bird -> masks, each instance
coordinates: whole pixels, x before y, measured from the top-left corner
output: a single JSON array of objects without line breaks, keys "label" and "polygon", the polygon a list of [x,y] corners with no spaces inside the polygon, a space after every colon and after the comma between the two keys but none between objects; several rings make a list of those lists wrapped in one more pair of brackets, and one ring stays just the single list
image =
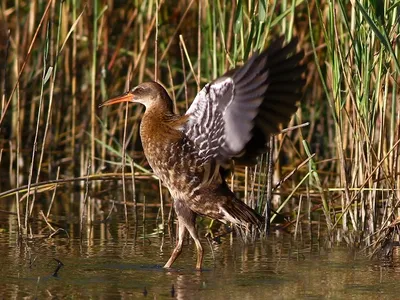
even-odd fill
[{"label": "bird", "polygon": [[262,229],[265,218],[236,197],[227,184],[225,178],[231,164],[253,166],[261,154],[267,152],[267,142],[271,135],[279,133],[283,126],[287,126],[302,97],[302,89],[305,84],[304,75],[306,67],[303,62],[304,50],[297,51],[298,38],[294,38],[286,44],[283,36],[271,43],[269,47],[259,53],[255,52],[248,61],[207,84],[201,89],[184,115],[175,114],[173,102],[164,87],[155,81],[144,82],[122,95],[102,102],[101,107],[124,102],[139,103],[146,107],[140,125],[140,134],[144,152],[150,167],[168,189],[173,199],[173,205],[177,218],[177,241],[171,255],[164,268],[170,268],[182,252],[184,238],[187,230],[194,241],[197,252],[196,269],[201,270],[204,255],[204,251],[196,229],[196,216],[204,216],[226,223],[247,227],[252,224]]}]

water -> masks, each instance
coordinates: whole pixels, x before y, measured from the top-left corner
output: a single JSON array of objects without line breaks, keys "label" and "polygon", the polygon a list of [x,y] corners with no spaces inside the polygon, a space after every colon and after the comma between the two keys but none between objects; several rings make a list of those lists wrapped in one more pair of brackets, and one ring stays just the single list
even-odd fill
[{"label": "water", "polygon": [[[167,229],[165,235],[154,234],[154,230],[157,226],[155,220],[146,220],[146,227],[140,224],[126,229],[125,225],[115,218],[110,224],[97,223],[93,225],[82,241],[72,234],[69,239],[62,235],[50,239],[38,238],[18,242],[15,232],[10,231],[6,228],[14,228],[15,217],[1,215],[0,224],[0,264],[1,268],[0,283],[0,299],[68,298],[79,299],[87,298],[98,299],[173,299],[318,299],[325,298],[340,299],[344,298],[361,299],[396,299],[400,292],[399,255],[395,253],[394,260],[389,264],[379,261],[369,260],[360,252],[337,245],[332,246],[324,241],[315,239],[312,235],[304,234],[295,241],[293,235],[280,232],[273,232],[268,239],[245,244],[239,238],[227,235],[222,238],[220,244],[211,244],[203,237],[202,242],[206,252],[203,271],[199,272],[194,269],[196,255],[193,243],[185,244],[184,251],[171,270],[165,270],[161,267],[168,259],[173,246],[170,234]],[[56,259],[60,260],[64,265],[55,275],[57,264]],[[76,223],[69,227],[74,234]]]}]

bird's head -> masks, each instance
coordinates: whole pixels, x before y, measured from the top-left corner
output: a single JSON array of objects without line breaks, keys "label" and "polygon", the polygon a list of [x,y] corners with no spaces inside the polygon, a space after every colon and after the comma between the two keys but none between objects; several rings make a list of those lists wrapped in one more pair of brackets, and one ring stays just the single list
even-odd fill
[{"label": "bird's head", "polygon": [[172,102],[168,94],[162,86],[156,82],[153,81],[149,82],[142,83],[131,90],[120,96],[113,98],[101,103],[99,107],[101,107],[124,102],[140,103],[144,105],[148,109],[149,109],[156,105],[169,108],[172,107]]}]

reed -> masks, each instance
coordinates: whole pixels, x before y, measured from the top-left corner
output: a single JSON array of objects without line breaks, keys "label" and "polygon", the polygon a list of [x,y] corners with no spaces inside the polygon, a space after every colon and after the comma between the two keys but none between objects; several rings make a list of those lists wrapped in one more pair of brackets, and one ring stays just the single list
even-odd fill
[{"label": "reed", "polygon": [[[300,108],[287,130],[270,141],[274,152],[260,158],[258,165],[250,169],[237,169],[230,183],[234,191],[260,212],[265,214],[267,202],[271,202],[273,210],[286,216],[295,233],[300,228],[299,224],[323,219],[330,232],[353,233],[347,242],[374,245],[392,233],[393,223],[399,216],[399,202],[400,196],[398,75],[400,70],[399,55],[399,9],[397,3],[362,0],[254,1],[206,1],[180,0],[173,6],[162,0],[136,0],[129,3],[72,0],[62,1],[45,0],[33,1],[16,0],[0,2],[0,51],[8,62],[1,61],[0,148],[1,196],[10,195],[0,200],[15,198],[8,205],[9,210],[17,212],[19,232],[29,234],[29,217],[39,213],[35,210],[37,198],[50,189],[59,194],[63,188],[48,185],[51,180],[82,181],[81,217],[89,215],[83,211],[94,205],[91,195],[107,184],[107,174],[122,174],[124,195],[137,192],[135,182],[142,179],[140,172],[150,172],[139,143],[138,128],[142,107],[131,107],[97,110],[97,105],[111,96],[119,94],[145,80],[157,79],[165,85],[176,104],[176,110],[183,114],[199,89],[207,82],[246,60],[252,52],[265,48],[274,37],[284,35],[288,41],[295,34],[307,54],[305,59],[308,65],[307,82]],[[127,207],[137,203],[138,198],[124,198],[125,220],[128,224]],[[50,207],[58,204],[54,193],[48,200],[47,217],[51,217]],[[161,187],[159,194],[164,204],[168,202]],[[99,184],[92,184],[95,176],[102,176]],[[158,182],[153,181],[154,189],[159,189]],[[160,211],[164,220],[163,205]]]}]

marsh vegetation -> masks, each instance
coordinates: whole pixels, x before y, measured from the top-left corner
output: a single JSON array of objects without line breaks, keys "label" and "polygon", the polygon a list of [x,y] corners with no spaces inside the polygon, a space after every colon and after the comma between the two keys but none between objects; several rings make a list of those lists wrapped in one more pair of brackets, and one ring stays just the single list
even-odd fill
[{"label": "marsh vegetation", "polygon": [[[0,1],[0,214],[13,214],[13,221],[2,227],[5,231],[24,238],[66,236],[69,226],[59,226],[59,220],[80,224],[74,236],[91,239],[87,229],[114,216],[129,227],[146,220],[146,206],[157,221],[158,235],[163,236],[174,221],[170,197],[148,166],[142,152],[138,130],[142,107],[123,105],[101,110],[97,108],[100,103],[146,80],[156,80],[163,83],[173,100],[177,111],[184,113],[198,91],[206,83],[246,60],[255,51],[262,50],[274,39],[283,34],[287,40],[296,35],[306,53],[305,61],[308,67],[303,99],[288,128],[272,140],[270,153],[262,156],[253,168],[236,169],[228,181],[232,189],[247,203],[263,214],[268,200],[279,215],[273,216],[274,229],[290,231],[295,238],[314,226],[328,240],[365,250],[368,255],[376,254],[383,246],[388,255],[398,239],[400,187],[399,54],[399,3],[395,1],[329,1],[321,0],[299,1],[205,1],[181,0],[172,5],[170,1],[157,0],[129,1],[31,1]],[[209,228],[209,221],[202,221],[202,227]]]}]

